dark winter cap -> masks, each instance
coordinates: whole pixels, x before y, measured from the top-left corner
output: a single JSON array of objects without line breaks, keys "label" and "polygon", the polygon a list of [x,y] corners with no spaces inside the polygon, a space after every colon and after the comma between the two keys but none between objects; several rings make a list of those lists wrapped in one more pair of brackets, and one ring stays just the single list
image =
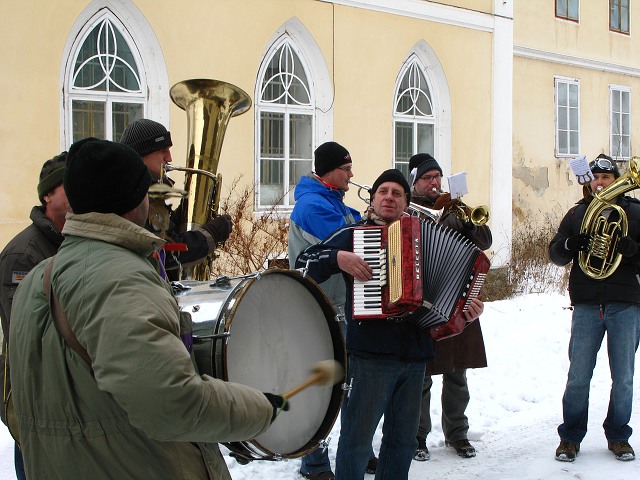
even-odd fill
[{"label": "dark winter cap", "polygon": [[37,187],[37,191],[40,202],[44,204],[44,196],[55,189],[59,185],[63,183],[66,166],[67,156],[67,152],[65,151],[49,160],[44,163],[40,173],[39,180]]},{"label": "dark winter cap", "polygon": [[409,203],[411,199],[410,187],[405,177],[400,170],[396,169],[389,169],[382,173],[375,181],[371,188],[370,192],[372,199],[380,184],[387,182],[393,182],[397,183],[401,185],[405,191],[407,199],[407,203]]},{"label": "dark winter cap", "polygon": [[443,172],[440,166],[434,157],[427,153],[419,153],[412,156],[409,161],[410,182],[412,186],[415,182],[415,181],[427,172],[433,170],[438,170],[442,176]]},{"label": "dark winter cap", "polygon": [[353,163],[348,150],[336,142],[331,141],[322,144],[314,151],[315,161],[315,171],[316,175],[321,176],[347,163]]},{"label": "dark winter cap", "polygon": [[70,205],[74,213],[79,214],[91,212],[123,214],[129,212],[139,205],[147,194],[151,181],[151,177],[147,168],[138,154],[128,146],[105,140],[94,138],[86,138],[71,145],[68,155],[66,172],[64,178],[65,191]]},{"label": "dark winter cap", "polygon": [[170,132],[161,124],[152,120],[146,119],[140,119],[129,124],[124,131],[122,136],[120,142],[130,147],[143,157],[153,152],[167,148],[172,146],[172,142]]},{"label": "dark winter cap", "polygon": [[613,173],[615,178],[618,178],[620,175],[618,167],[615,161],[610,157],[604,154],[600,154],[598,157],[589,164],[592,173]]}]

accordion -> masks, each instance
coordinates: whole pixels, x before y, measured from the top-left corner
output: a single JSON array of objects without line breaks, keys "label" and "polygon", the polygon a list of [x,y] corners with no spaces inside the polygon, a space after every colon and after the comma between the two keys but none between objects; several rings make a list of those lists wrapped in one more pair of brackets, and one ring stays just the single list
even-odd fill
[{"label": "accordion", "polygon": [[366,282],[354,281],[352,319],[400,317],[415,312],[409,319],[429,332],[433,339],[439,340],[461,333],[466,325],[465,312],[473,298],[478,297],[491,263],[486,255],[468,239],[448,227],[409,216],[400,219],[386,226],[363,226],[354,229],[354,251],[370,265],[374,272],[373,280]]}]

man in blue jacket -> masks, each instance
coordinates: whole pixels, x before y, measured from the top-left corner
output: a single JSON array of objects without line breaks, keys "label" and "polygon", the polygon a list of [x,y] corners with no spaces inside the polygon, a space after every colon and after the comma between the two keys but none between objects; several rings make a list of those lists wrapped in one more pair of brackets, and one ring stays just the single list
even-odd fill
[{"label": "man in blue jacket", "polygon": [[[296,257],[308,246],[318,243],[336,229],[360,220],[358,211],[344,204],[345,193],[349,188],[349,179],[353,177],[351,156],[346,148],[335,142],[331,141],[322,144],[314,151],[314,171],[301,178],[295,189],[294,196],[296,203],[291,215],[288,245],[288,255],[291,268],[295,268]],[[326,448],[319,448],[302,458],[300,473],[304,478],[315,480],[330,480],[334,478]],[[341,321],[341,328],[344,324],[345,284],[341,274],[335,274],[319,285],[332,303]]]}]

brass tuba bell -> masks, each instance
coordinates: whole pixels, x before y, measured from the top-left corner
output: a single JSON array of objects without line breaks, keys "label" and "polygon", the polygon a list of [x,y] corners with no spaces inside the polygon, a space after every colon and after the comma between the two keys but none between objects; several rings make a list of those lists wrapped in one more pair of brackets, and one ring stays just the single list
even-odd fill
[{"label": "brass tuba bell", "polygon": [[[211,218],[217,215],[222,181],[221,174],[216,174],[222,145],[229,118],[245,113],[251,107],[251,99],[246,92],[232,84],[216,80],[206,79],[190,79],[175,84],[170,91],[172,101],[187,113],[187,155],[186,168],[171,167],[167,169],[186,171],[184,189],[187,193],[182,202],[182,217],[180,229],[185,232],[202,226]],[[209,280],[211,257],[194,267],[193,276],[195,280]]]},{"label": "brass tuba bell", "polygon": [[[588,234],[591,238],[588,249],[580,252],[578,258],[579,266],[586,275],[594,279],[600,280],[608,277],[613,274],[619,265],[623,256],[616,251],[617,241],[628,234],[628,220],[626,214],[622,208],[615,204],[611,203],[617,197],[640,186],[640,157],[634,157],[629,160],[629,171],[617,179],[600,192],[593,192],[593,198],[586,210],[581,224],[580,233]],[[615,210],[619,216],[618,220],[610,221],[601,214],[608,209]]]}]

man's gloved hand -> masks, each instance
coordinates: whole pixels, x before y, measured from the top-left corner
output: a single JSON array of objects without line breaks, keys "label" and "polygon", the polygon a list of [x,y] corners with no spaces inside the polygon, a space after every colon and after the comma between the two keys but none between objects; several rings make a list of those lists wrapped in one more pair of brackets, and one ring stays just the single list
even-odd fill
[{"label": "man's gloved hand", "polygon": [[212,235],[217,243],[219,242],[223,242],[227,240],[232,230],[232,221],[230,216],[226,214],[220,215],[208,221],[203,227],[206,231]]},{"label": "man's gloved hand", "polygon": [[572,252],[582,251],[587,250],[590,240],[590,236],[585,233],[581,233],[567,238],[565,241],[565,249]]},{"label": "man's gloved hand", "polygon": [[289,404],[286,398],[282,396],[263,392],[263,394],[272,405],[273,407],[273,412],[271,422],[273,422],[281,410],[288,411],[289,409]]},{"label": "man's gloved hand", "polygon": [[638,243],[629,236],[624,236],[619,239],[616,248],[617,252],[626,257],[634,256],[638,251]]}]

